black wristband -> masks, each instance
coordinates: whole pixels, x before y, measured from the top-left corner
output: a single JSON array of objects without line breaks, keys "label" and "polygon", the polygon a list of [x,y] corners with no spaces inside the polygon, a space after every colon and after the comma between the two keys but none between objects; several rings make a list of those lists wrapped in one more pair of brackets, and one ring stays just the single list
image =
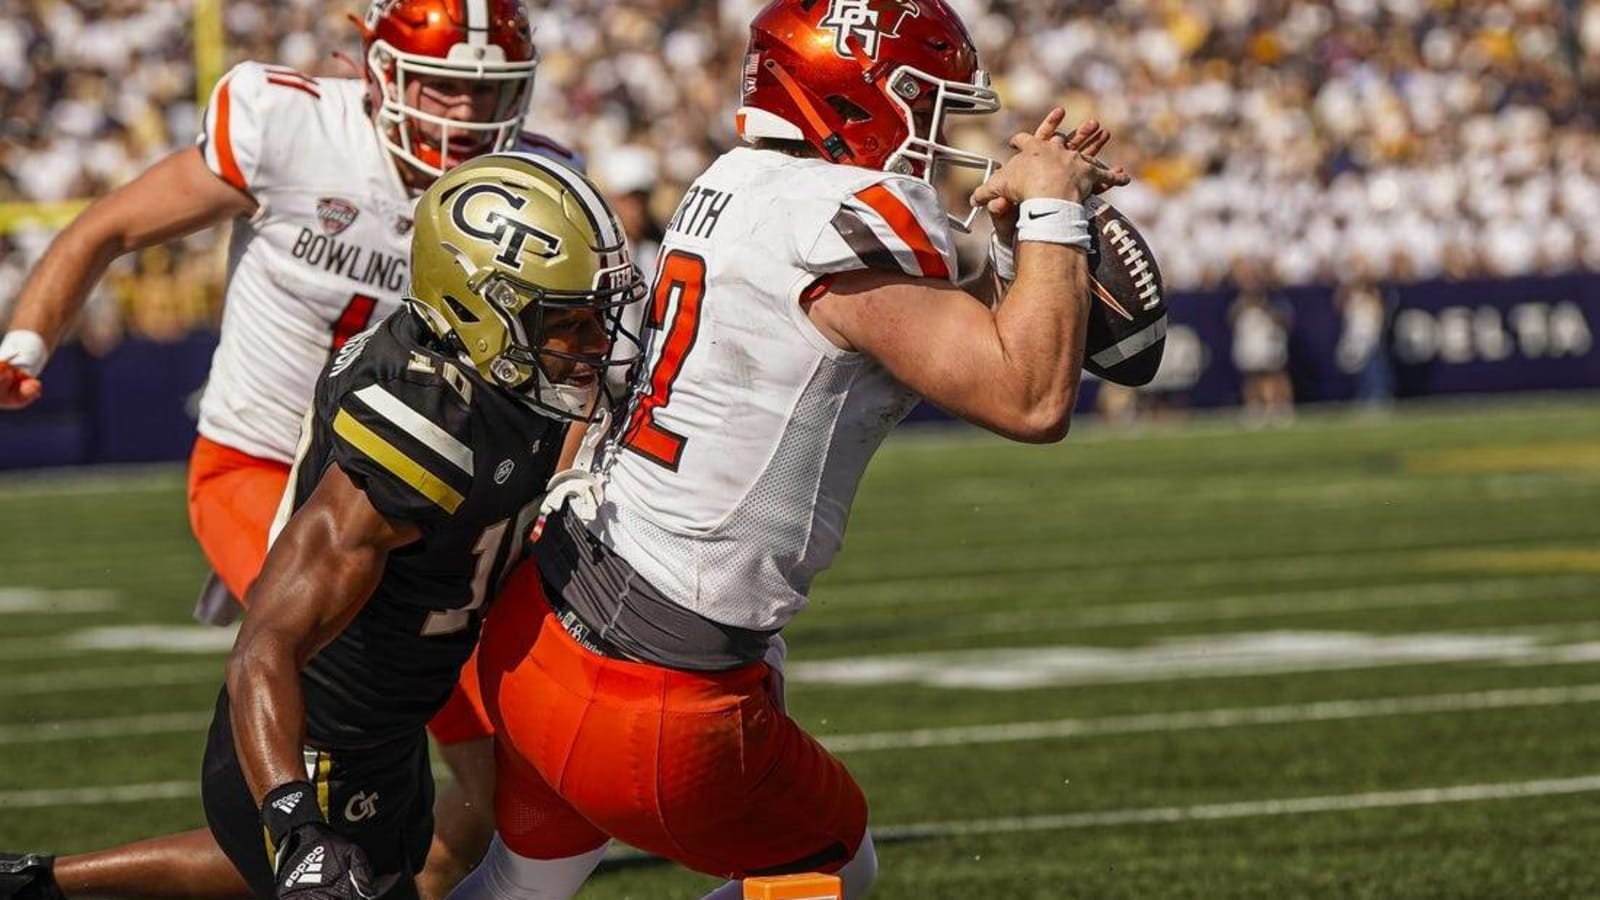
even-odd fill
[{"label": "black wristband", "polygon": [[309,823],[322,823],[326,821],[317,803],[315,786],[308,781],[295,781],[283,784],[269,792],[264,798],[260,812],[261,821],[275,846],[281,846],[286,836],[296,828]]}]

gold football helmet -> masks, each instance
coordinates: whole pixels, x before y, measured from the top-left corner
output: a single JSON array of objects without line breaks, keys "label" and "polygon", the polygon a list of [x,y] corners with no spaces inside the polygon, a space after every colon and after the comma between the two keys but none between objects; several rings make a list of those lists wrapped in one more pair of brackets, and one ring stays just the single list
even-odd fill
[{"label": "gold football helmet", "polygon": [[630,257],[624,233],[611,208],[583,175],[549,159],[525,153],[497,153],[479,157],[450,170],[423,194],[416,207],[408,301],[439,337],[459,350],[487,380],[520,395],[542,411],[565,418],[588,419],[595,415],[597,393],[609,368],[630,365],[638,355],[638,339],[623,329],[621,311],[646,295],[645,283]]}]

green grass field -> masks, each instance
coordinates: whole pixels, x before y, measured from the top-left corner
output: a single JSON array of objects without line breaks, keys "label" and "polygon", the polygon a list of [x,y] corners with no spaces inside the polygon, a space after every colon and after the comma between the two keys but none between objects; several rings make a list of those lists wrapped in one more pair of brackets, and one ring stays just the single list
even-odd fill
[{"label": "green grass field", "polygon": [[[840,752],[869,793],[883,868],[876,899],[973,898],[1600,897],[1600,411],[1593,396],[1412,409],[1391,418],[1331,413],[1279,430],[1245,431],[1225,419],[1131,433],[1085,428],[1060,447],[1023,447],[969,433],[907,434],[890,443],[868,474],[843,555],[790,632],[790,709]],[[200,824],[194,779],[227,638],[187,622],[203,566],[188,534],[178,469],[0,478],[0,848],[70,851]],[[626,857],[594,877],[583,898],[695,898],[713,882],[656,861]]]}]

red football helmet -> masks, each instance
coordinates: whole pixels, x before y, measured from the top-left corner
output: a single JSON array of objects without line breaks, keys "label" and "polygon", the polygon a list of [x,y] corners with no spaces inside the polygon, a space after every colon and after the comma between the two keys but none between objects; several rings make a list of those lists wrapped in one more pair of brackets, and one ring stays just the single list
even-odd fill
[{"label": "red football helmet", "polygon": [[[743,71],[743,105],[738,113],[738,130],[744,140],[771,139],[804,141],[832,161],[916,176],[932,184],[940,168],[947,165],[983,169],[986,177],[998,166],[994,160],[943,144],[945,116],[990,114],[999,110],[999,100],[978,64],[976,49],[960,18],[941,0],[771,0],[751,24],[751,40]],[[951,216],[954,226],[966,231],[977,210],[962,218]]]},{"label": "red football helmet", "polygon": [[[361,26],[369,84],[372,88],[380,135],[390,153],[434,177],[471,156],[512,148],[518,139],[538,61],[526,12],[521,0],[375,0]],[[496,83],[499,88],[493,114],[483,121],[457,121],[426,113],[406,101],[408,81],[418,75]]]}]

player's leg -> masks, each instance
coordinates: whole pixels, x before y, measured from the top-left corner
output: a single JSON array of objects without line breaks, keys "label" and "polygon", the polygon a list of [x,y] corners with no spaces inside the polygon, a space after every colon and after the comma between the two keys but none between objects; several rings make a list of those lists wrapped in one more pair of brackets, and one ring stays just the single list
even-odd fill
[{"label": "player's leg", "polygon": [[602,657],[577,643],[550,611],[535,579],[516,572],[492,609],[483,636],[483,691],[498,716],[496,738],[546,779],[559,782],[561,798],[604,833],[704,873],[732,876],[837,871],[854,862],[863,875],[852,894],[864,892],[875,867],[866,841],[867,803],[850,772],[781,711],[768,681],[768,666],[759,663],[728,673],[695,674]]},{"label": "player's leg", "polygon": [[441,900],[481,861],[493,835],[493,806],[494,784],[493,739],[485,737],[468,741],[439,745],[440,753],[453,777],[439,786],[434,808],[435,828],[424,871],[418,877],[418,889],[424,900]]},{"label": "player's leg", "polygon": [[[253,457],[203,438],[197,439],[189,464],[188,501],[191,527],[221,586],[237,601],[242,601],[250,584],[256,579],[265,558],[269,531],[287,483],[289,467],[285,464]],[[232,612],[221,592],[208,583],[195,614],[204,621],[220,623]]]},{"label": "player's leg", "polygon": [[609,841],[605,835],[581,817],[552,790],[544,779],[506,746],[498,748],[497,784],[495,790],[495,819],[498,830],[481,864],[450,894],[450,900],[568,900],[573,897],[604,856]]},{"label": "player's leg", "polygon": [[126,845],[108,850],[58,858],[55,867],[55,879],[67,897],[112,896],[126,898],[184,897],[225,899],[248,897],[249,887],[206,828],[192,831]]},{"label": "player's leg", "polygon": [[565,631],[534,585],[520,584],[516,574],[492,611],[483,637],[485,695],[499,716],[497,738],[545,779],[559,779],[561,800],[604,833],[702,872],[725,877],[852,869],[851,900],[870,887],[876,862],[866,835],[866,801],[848,770],[779,710],[762,663],[715,675],[686,673],[604,657],[583,647]]},{"label": "player's leg", "polygon": [[[67,897],[89,896],[140,897],[185,897],[220,900],[250,896],[250,886],[211,830],[197,830],[81,855],[66,856],[50,861],[46,859],[6,877],[6,866],[0,863],[0,900],[58,900],[64,892]],[[219,735],[215,720],[206,750],[207,763],[201,786],[208,822],[227,821],[232,833],[241,833],[258,848],[263,844],[257,811],[239,770],[213,764],[219,741],[226,740],[227,757],[232,758],[231,732]],[[266,889],[270,897],[272,876],[263,857],[261,865]]]},{"label": "player's leg", "polygon": [[424,871],[418,878],[418,888],[424,900],[441,900],[483,857],[494,831],[495,761],[491,726],[479,688],[476,651],[463,667],[461,677],[449,700],[429,724],[429,729],[453,778],[439,787],[434,807],[435,828]]}]

